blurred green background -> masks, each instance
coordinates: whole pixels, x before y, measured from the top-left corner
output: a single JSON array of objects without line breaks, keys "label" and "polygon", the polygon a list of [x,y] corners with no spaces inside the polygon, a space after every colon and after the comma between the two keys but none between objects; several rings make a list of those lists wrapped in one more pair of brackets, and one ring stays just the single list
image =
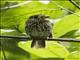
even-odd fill
[{"label": "blurred green background", "polygon": [[[0,10],[1,8],[0,15],[1,19],[0,20],[0,29],[1,33],[0,35],[5,36],[3,35],[12,36],[27,36],[27,34],[25,34],[25,22],[28,18],[29,16],[37,14],[41,14],[50,16],[50,18],[54,20],[57,19],[61,19],[56,23],[54,24],[52,32],[53,36],[56,38],[62,37],[62,38],[66,37],[64,38],[73,38],[80,39],[80,10],[74,5],[69,1],[67,0],[59,0],[43,1],[35,0],[31,1],[21,0],[20,1],[14,0],[1,0],[0,3]],[[10,39],[4,38],[0,38],[0,52],[1,54],[0,59],[3,60],[7,60],[5,59],[10,60],[80,60],[80,43],[74,42],[62,42],[60,43],[52,41],[46,41],[46,48],[42,48],[38,49],[34,48],[30,48],[31,41],[20,41],[16,39]],[[80,5],[80,1],[78,0],[73,0],[79,7]]]}]

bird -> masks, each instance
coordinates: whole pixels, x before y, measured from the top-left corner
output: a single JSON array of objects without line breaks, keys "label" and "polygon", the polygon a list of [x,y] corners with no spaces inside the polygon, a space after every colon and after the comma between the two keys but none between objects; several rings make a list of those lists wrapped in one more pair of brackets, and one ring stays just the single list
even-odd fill
[{"label": "bird", "polygon": [[49,16],[47,16],[40,14],[35,14],[37,15],[33,15],[29,17],[26,21],[25,26],[25,32],[32,38],[31,47],[32,48],[45,48],[46,46],[45,40],[43,39],[52,38],[52,25],[53,25],[49,20]]}]

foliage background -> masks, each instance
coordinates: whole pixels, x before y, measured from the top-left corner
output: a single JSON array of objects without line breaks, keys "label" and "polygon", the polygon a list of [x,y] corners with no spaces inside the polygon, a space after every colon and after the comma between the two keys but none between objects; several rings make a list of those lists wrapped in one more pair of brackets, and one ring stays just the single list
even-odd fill
[{"label": "foliage background", "polygon": [[[0,2],[0,6],[1,10],[0,15],[1,19],[0,23],[0,27],[1,35],[19,36],[28,36],[25,33],[25,28],[24,30],[25,25],[25,21],[27,20],[29,16],[36,14],[41,14],[50,16],[50,18],[54,20],[57,19],[61,19],[56,23],[54,24],[52,32],[54,36],[54,37],[59,38],[57,37],[68,38],[73,38],[80,39],[80,10],[67,0],[57,0],[55,1],[53,0],[48,3],[43,3],[39,1],[35,1],[33,0],[32,2],[20,0],[21,1],[13,0],[14,1],[9,0],[5,1],[7,0],[1,0]],[[60,43],[52,41],[46,41],[46,46],[47,44],[46,48],[40,49],[35,49],[30,48],[31,41],[20,41],[16,39],[12,39],[0,38],[1,46],[0,44],[1,54],[0,59],[3,60],[5,60],[7,57],[7,60],[80,60],[80,44],[75,42],[74,43],[72,42],[62,42]],[[80,1],[78,0],[74,0],[76,3],[77,4],[80,6]],[[13,7],[11,6],[17,6],[15,5],[19,5],[21,6]],[[25,4],[20,4],[23,3]],[[1,48],[2,46],[2,50]],[[6,8],[7,7],[9,8]]]}]

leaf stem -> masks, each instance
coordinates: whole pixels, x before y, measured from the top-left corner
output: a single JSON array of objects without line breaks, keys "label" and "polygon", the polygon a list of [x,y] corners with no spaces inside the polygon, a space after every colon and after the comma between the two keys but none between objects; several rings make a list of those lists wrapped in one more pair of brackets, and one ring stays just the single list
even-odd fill
[{"label": "leaf stem", "polygon": [[64,10],[73,14],[79,17],[80,17],[80,15],[79,15],[68,9],[63,7],[63,6],[60,5],[55,2],[52,1],[54,4],[62,10]]},{"label": "leaf stem", "polygon": [[5,50],[3,46],[3,43],[1,41],[1,47],[3,55],[3,60],[7,60],[5,53],[5,51],[3,50]]},{"label": "leaf stem", "polygon": [[71,3],[79,9],[80,9],[80,7],[75,1],[71,0],[69,0]]},{"label": "leaf stem", "polygon": [[11,6],[9,6],[1,8],[1,10],[12,8],[15,8],[26,4],[32,1],[24,1],[24,2]]}]

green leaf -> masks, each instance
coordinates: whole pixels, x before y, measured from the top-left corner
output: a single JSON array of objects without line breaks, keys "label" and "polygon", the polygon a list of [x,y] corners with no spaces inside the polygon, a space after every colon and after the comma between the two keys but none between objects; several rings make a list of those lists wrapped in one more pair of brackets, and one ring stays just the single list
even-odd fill
[{"label": "green leaf", "polygon": [[80,60],[80,53],[79,55],[80,50],[76,51],[75,51],[70,54],[65,60]]},{"label": "green leaf", "polygon": [[[76,14],[74,14],[67,16],[63,17],[60,21],[55,24],[54,24],[53,28],[55,28],[53,31],[55,37],[60,37],[69,32],[73,30],[76,30],[80,28],[80,23],[79,19],[80,21],[80,17],[75,15]],[[75,13],[79,15],[80,13],[79,11],[78,13]]]},{"label": "green leaf", "polygon": [[[41,3],[37,1],[34,1],[29,3],[16,8],[4,10],[1,11],[1,21],[0,26],[4,28],[13,28],[18,25],[19,26],[20,25],[19,29],[24,32],[24,28],[25,22],[29,16],[36,14],[41,14],[48,15],[52,18],[56,18],[62,15],[64,12],[58,9],[58,7],[57,7],[51,3],[47,4],[46,5]],[[4,8],[4,7],[3,6],[3,8]],[[56,13],[56,14],[55,15],[55,13]],[[53,16],[54,15],[56,16]],[[16,23],[15,24],[15,22],[16,22]]]},{"label": "green leaf", "polygon": [[[46,43],[46,48],[32,48],[30,47],[31,43],[31,41],[28,42],[21,42],[18,44],[20,48],[21,48],[26,51],[30,53],[31,57],[32,60],[43,58],[47,58],[45,59],[50,58],[66,58],[67,57],[69,53],[64,46],[61,45],[57,43],[51,41],[49,42],[50,41],[46,42],[47,44]],[[33,54],[37,56],[35,56],[31,55]],[[65,54],[65,55],[64,56],[64,54]]]}]

